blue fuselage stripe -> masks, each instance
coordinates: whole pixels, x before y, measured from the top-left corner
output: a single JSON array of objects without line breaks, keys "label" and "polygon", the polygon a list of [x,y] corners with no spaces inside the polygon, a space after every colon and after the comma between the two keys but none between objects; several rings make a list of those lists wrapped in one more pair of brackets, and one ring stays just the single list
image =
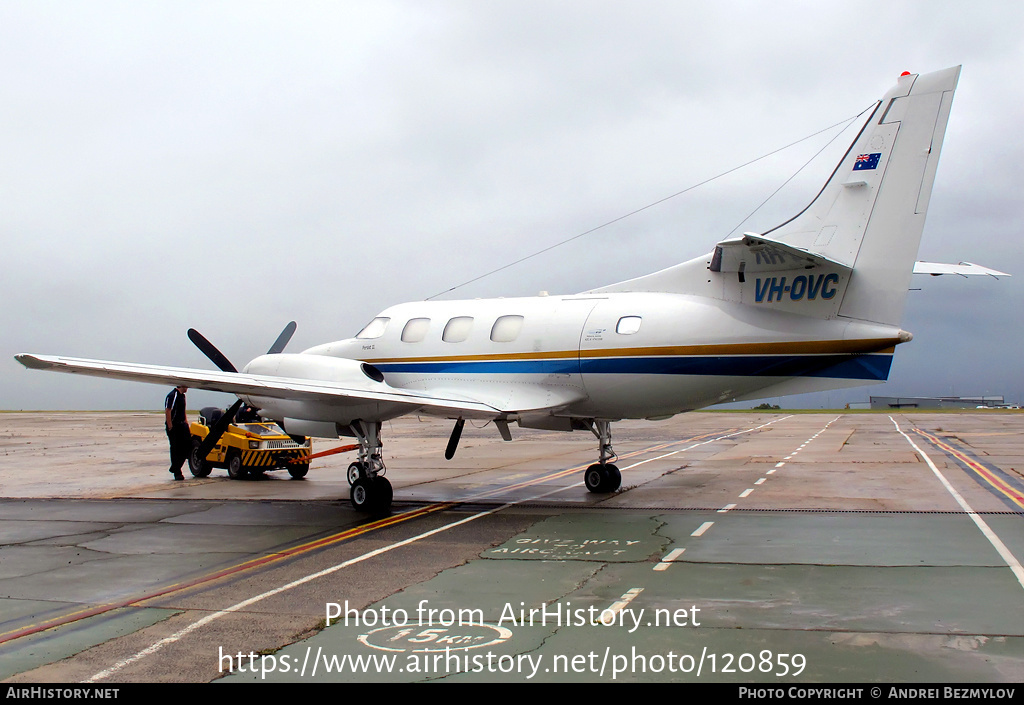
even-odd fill
[{"label": "blue fuselage stripe", "polygon": [[449,375],[509,374],[618,374],[798,377],[802,376],[874,380],[887,380],[892,360],[892,354],[874,354],[846,355],[833,355],[702,356],[614,357],[600,358],[537,360],[444,361],[372,363],[385,373]]}]

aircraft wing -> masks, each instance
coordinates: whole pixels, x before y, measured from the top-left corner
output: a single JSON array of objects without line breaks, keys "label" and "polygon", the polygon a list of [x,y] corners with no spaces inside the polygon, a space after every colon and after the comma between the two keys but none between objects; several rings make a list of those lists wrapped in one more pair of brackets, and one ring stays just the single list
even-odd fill
[{"label": "aircraft wing", "polygon": [[914,263],[914,274],[929,274],[933,276],[937,276],[945,274],[955,274],[963,276],[977,275],[1000,276],[1012,276],[1009,274],[1005,273],[968,262],[962,262],[958,264],[949,264],[918,261]]},{"label": "aircraft wing", "polygon": [[243,395],[324,402],[334,405],[362,404],[368,401],[409,405],[409,410],[426,407],[433,411],[471,412],[487,416],[499,416],[502,410],[488,404],[450,392],[438,394],[392,387],[384,382],[367,382],[363,385],[354,380],[347,384],[322,380],[227,372],[43,355],[19,354],[15,358],[27,368],[173,386],[185,385],[191,388]]}]

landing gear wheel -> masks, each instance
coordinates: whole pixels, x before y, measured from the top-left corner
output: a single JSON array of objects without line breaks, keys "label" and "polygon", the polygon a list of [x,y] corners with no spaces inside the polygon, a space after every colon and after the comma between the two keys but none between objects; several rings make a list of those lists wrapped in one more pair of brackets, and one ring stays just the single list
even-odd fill
[{"label": "landing gear wheel", "polygon": [[393,489],[391,484],[387,478],[379,475],[375,480],[376,487],[375,490],[378,494],[377,503],[377,511],[380,513],[389,513],[390,511],[393,498]]},{"label": "landing gear wheel", "polygon": [[346,476],[349,484],[353,486],[359,479],[367,477],[366,467],[364,463],[358,462],[353,462],[348,468]]},{"label": "landing gear wheel", "polygon": [[192,436],[192,442],[191,451],[189,457],[189,465],[191,473],[194,477],[207,477],[213,468],[199,455],[199,451],[202,444],[202,439],[196,436]]},{"label": "landing gear wheel", "polygon": [[605,464],[606,484],[604,491],[609,493],[617,491],[621,485],[621,473],[615,464]]},{"label": "landing gear wheel", "polygon": [[353,482],[350,492],[350,498],[353,506],[356,510],[371,513],[389,513],[394,491],[389,481],[383,477],[370,478],[362,477]]},{"label": "landing gear wheel", "polygon": [[245,479],[248,473],[244,466],[243,467],[241,456],[237,453],[230,456],[227,463],[227,471],[230,478],[236,480]]},{"label": "landing gear wheel", "polygon": [[586,487],[590,492],[597,493],[608,493],[616,491],[621,485],[621,474],[617,466],[610,464],[594,464],[587,468],[584,477]]},{"label": "landing gear wheel", "polygon": [[300,479],[306,476],[309,469],[309,462],[305,463],[297,463],[289,464],[287,467],[289,474],[293,479]]},{"label": "landing gear wheel", "polygon": [[602,486],[604,482],[604,475],[601,464],[593,464],[586,469],[584,476],[585,485],[590,492],[597,493],[603,492]]}]

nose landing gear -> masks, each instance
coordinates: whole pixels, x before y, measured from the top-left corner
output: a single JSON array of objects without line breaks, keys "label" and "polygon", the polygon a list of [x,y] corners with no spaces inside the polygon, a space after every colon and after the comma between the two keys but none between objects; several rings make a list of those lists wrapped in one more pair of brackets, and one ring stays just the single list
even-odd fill
[{"label": "nose landing gear", "polygon": [[611,443],[611,421],[594,420],[589,427],[599,441],[599,462],[588,467],[584,474],[584,482],[589,491],[595,493],[609,493],[617,491],[621,485],[621,474],[617,466],[607,461],[617,459]]}]

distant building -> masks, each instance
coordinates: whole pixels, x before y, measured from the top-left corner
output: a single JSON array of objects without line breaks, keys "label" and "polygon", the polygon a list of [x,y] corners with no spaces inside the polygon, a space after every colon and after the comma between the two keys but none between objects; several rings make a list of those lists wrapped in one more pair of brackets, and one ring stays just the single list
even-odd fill
[{"label": "distant building", "polygon": [[948,396],[944,397],[894,397],[870,396],[870,409],[973,409],[979,407],[988,407],[995,408],[1007,406],[1002,395],[993,396],[965,397]]}]

